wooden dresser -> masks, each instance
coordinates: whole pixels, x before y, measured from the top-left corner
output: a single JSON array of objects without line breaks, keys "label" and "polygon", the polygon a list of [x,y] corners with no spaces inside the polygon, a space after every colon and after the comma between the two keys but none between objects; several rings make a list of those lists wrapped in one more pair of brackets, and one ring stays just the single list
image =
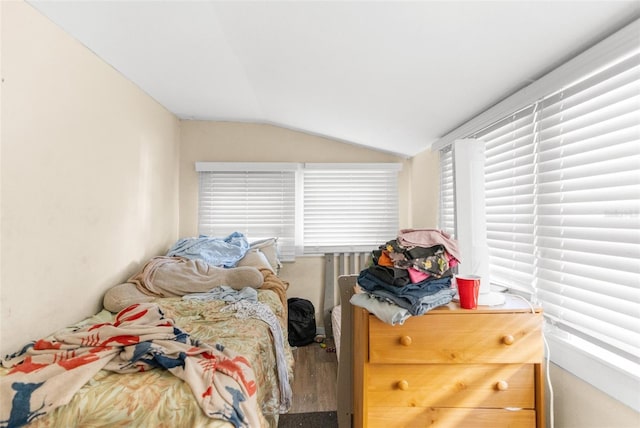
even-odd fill
[{"label": "wooden dresser", "polygon": [[457,303],[435,309],[422,316],[409,318],[402,326],[389,326],[362,308],[353,307],[353,427],[465,427],[482,428],[517,427],[544,428],[544,407],[542,313],[537,309],[534,314],[525,302],[508,296],[506,304],[495,307],[480,307],[476,310],[461,309]]}]

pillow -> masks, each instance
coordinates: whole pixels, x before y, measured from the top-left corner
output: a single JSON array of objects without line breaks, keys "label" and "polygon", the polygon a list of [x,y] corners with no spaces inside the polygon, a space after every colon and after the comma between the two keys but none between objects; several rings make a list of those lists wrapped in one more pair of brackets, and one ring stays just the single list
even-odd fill
[{"label": "pillow", "polygon": [[277,244],[277,238],[262,239],[264,240],[255,241],[250,244],[250,249],[252,250],[256,249],[261,251],[265,256],[271,266],[273,271],[278,274],[281,267],[282,266],[279,257],[279,252]]},{"label": "pillow", "polygon": [[246,253],[244,257],[237,262],[236,267],[243,267],[245,266],[254,267],[258,269],[265,268],[270,270],[275,273],[275,272],[272,266],[269,262],[265,254],[258,249],[251,249]]}]

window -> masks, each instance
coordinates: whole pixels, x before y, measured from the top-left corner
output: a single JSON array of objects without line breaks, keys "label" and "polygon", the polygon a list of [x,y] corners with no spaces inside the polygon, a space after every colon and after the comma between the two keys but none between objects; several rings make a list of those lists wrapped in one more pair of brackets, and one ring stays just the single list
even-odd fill
[{"label": "window", "polygon": [[253,241],[277,237],[281,260],[291,260],[295,255],[295,184],[296,176],[295,166],[288,164],[261,164],[205,163],[198,163],[196,169],[199,173],[199,187],[198,230],[199,234],[222,237],[236,231],[240,232]]},{"label": "window", "polygon": [[637,21],[624,31],[629,42],[625,45],[617,35],[617,58],[604,64],[597,62],[570,83],[561,85],[503,117],[460,136],[479,139],[485,143],[485,207],[492,282],[531,293],[533,299],[544,308],[549,342],[561,352],[551,352],[552,360],[639,411],[637,392],[640,376],[640,50],[634,40],[639,25]]},{"label": "window", "polygon": [[637,363],[640,359],[640,222],[640,59],[637,54],[548,97],[531,107],[474,136],[486,141],[485,192],[492,281],[532,291],[552,323]]},{"label": "window", "polygon": [[491,278],[493,283],[531,292],[534,281],[534,215],[535,211],[534,198],[535,171],[534,120],[534,106],[531,106],[500,121],[482,132],[481,136],[475,135],[485,141],[485,198],[487,233]]},{"label": "window", "polygon": [[440,178],[439,229],[448,233],[451,237],[455,238],[456,234],[455,219],[455,192],[453,155],[451,146],[449,146],[440,151]]},{"label": "window", "polygon": [[346,165],[306,164],[303,174],[304,186],[303,242],[305,253],[319,253],[339,251],[368,251],[376,248],[398,232],[397,164],[387,165],[374,164],[366,165],[344,164]]},{"label": "window", "polygon": [[196,169],[199,173],[199,234],[225,236],[234,231],[239,231],[252,240],[277,237],[282,260],[293,260],[296,254],[314,254],[343,251],[370,251],[398,232],[398,206],[397,177],[401,164],[359,163],[330,164],[310,163],[231,163],[197,162]]},{"label": "window", "polygon": [[538,165],[536,237],[538,261],[536,279],[537,297],[542,302],[547,315],[556,324],[635,362],[640,363],[640,81],[640,53],[544,100],[541,109],[538,134]]}]

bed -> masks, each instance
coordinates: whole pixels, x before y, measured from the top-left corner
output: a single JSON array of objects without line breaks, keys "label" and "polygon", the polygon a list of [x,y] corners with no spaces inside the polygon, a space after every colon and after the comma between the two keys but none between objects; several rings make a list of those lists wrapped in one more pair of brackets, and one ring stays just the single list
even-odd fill
[{"label": "bed", "polygon": [[[144,277],[146,267],[157,258],[150,260],[144,268],[125,283],[111,288],[117,291],[118,299],[105,297],[105,304],[113,310],[104,310],[41,341],[49,344],[60,338],[108,327],[123,326],[120,322],[124,314],[143,309],[160,317],[157,326],[188,334],[188,343],[181,334],[176,346],[189,345],[190,351],[197,348],[196,356],[217,357],[219,365],[223,367],[223,357],[215,352],[224,350],[229,356],[228,361],[241,362],[246,360],[247,371],[236,376],[214,377],[211,385],[221,390],[231,391],[225,382],[237,381],[241,386],[254,385],[255,393],[243,406],[255,402],[256,411],[254,417],[238,421],[237,417],[208,417],[203,410],[192,383],[186,379],[194,373],[181,377],[172,370],[156,369],[126,373],[101,369],[73,393],[69,402],[45,413],[38,410],[43,407],[31,405],[31,410],[18,417],[18,410],[29,403],[20,403],[19,392],[14,392],[12,406],[3,401],[5,417],[9,412],[11,417],[0,418],[0,426],[58,427],[67,426],[116,427],[120,426],[189,427],[221,427],[246,426],[277,427],[278,415],[288,411],[290,404],[290,387],[294,364],[286,333],[287,323],[286,290],[288,285],[275,274],[273,266],[263,263],[265,258],[248,251],[235,267],[224,271],[224,275],[235,272],[260,276],[261,281],[248,287],[237,286],[226,291],[227,295],[235,296],[251,289],[257,303],[251,306],[243,299],[219,300],[202,291],[209,283],[197,284],[197,292],[172,296],[147,294],[131,287],[137,277]],[[245,309],[270,308],[271,324],[265,317]],[[11,379],[10,368],[0,367],[0,381]],[[201,359],[190,367],[199,367],[206,359]],[[177,285],[181,290],[190,288],[183,283]],[[232,395],[234,403],[245,400]],[[179,256],[159,258],[177,260]]]}]

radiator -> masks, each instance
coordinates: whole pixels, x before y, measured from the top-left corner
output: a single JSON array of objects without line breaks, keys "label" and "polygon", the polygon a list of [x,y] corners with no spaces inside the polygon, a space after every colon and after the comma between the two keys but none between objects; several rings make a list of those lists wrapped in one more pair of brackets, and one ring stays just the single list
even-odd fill
[{"label": "radiator", "polygon": [[338,282],[338,277],[342,275],[358,274],[362,270],[366,268],[371,258],[371,251],[367,252],[354,252],[332,253],[325,253],[325,270],[324,293],[323,311],[324,333],[327,337],[333,337],[331,318],[331,312],[334,307],[340,303],[339,301]]}]

